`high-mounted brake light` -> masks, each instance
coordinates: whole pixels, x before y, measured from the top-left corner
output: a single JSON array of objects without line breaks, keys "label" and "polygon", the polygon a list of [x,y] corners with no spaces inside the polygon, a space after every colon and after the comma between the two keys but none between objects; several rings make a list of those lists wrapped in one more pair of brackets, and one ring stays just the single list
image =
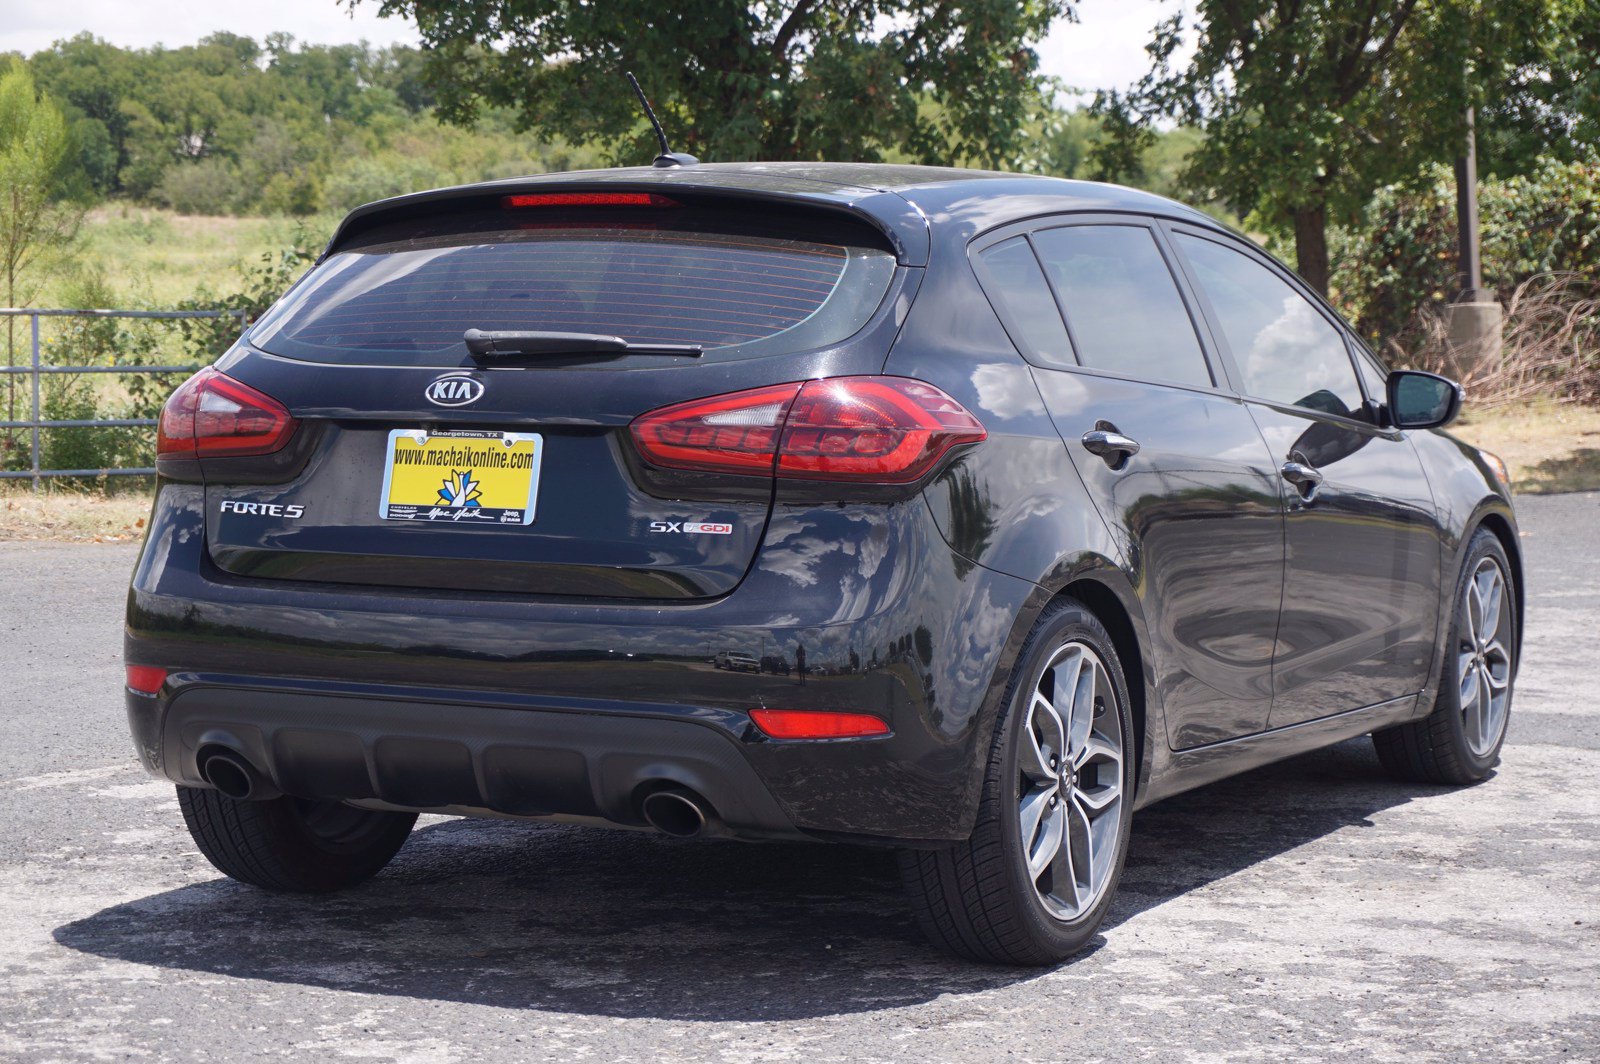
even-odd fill
[{"label": "high-mounted brake light", "polygon": [[573,207],[600,206],[634,206],[664,208],[682,207],[681,203],[668,197],[652,193],[607,192],[603,193],[561,193],[515,194],[502,197],[502,208]]},{"label": "high-mounted brake light", "polygon": [[886,735],[890,733],[889,725],[880,718],[869,714],[841,712],[761,709],[750,711],[751,718],[763,732],[771,738],[783,740],[856,738]]},{"label": "high-mounted brake light", "polygon": [[882,484],[912,483],[926,474],[954,447],[986,439],[984,427],[952,397],[924,382],[899,377],[844,377],[772,386],[677,404],[639,416],[630,427],[643,458],[653,464],[675,469],[776,476],[780,478]]},{"label": "high-mounted brake light", "polygon": [[159,419],[157,456],[201,458],[271,454],[285,446],[299,424],[279,401],[208,366],[183,383],[166,402]]}]

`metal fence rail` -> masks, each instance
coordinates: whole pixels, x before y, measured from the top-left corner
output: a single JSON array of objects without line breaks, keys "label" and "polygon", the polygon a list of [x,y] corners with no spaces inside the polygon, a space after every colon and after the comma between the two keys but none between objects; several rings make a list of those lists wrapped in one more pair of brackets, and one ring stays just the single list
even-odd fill
[{"label": "metal fence rail", "polygon": [[26,420],[0,420],[0,430],[30,429],[30,469],[25,471],[0,471],[0,479],[31,479],[33,491],[38,491],[43,480],[52,477],[91,477],[121,475],[154,475],[155,468],[43,469],[41,465],[41,431],[56,428],[131,427],[154,427],[158,421],[151,419],[43,420],[41,406],[42,381],[46,375],[88,373],[143,374],[191,373],[199,369],[199,365],[105,366],[47,366],[42,364],[41,319],[48,317],[158,319],[162,320],[238,318],[242,327],[247,321],[247,313],[241,310],[151,311],[105,309],[54,309],[0,308],[0,318],[28,317],[31,321],[31,359],[27,365],[0,366],[0,375],[27,375],[31,380],[30,418]]}]

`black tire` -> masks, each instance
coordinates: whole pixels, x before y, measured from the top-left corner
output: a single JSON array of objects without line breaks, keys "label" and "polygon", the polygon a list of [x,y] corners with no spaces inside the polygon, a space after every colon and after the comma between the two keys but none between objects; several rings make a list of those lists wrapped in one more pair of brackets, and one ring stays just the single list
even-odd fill
[{"label": "black tire", "polygon": [[[918,923],[931,942],[948,952],[970,960],[1013,965],[1058,964],[1083,948],[1096,933],[1113,899],[1127,849],[1135,768],[1139,756],[1121,663],[1107,631],[1086,606],[1073,600],[1062,600],[1045,610],[1019,655],[987,755],[987,768],[974,829],[969,840],[941,850],[905,850],[900,855],[900,868]],[[1023,752],[1024,730],[1033,735],[1030,706],[1047,667],[1075,643],[1087,646],[1098,655],[1115,702],[1115,718],[1121,737],[1117,822],[1104,833],[1105,842],[1115,844],[1099,898],[1068,919],[1051,910],[1029,869],[1018,805],[1030,784],[1023,765],[1032,758]],[[1070,824],[1076,791],[1064,792],[1063,815]]]},{"label": "black tire", "polygon": [[[1473,784],[1486,778],[1498,762],[1509,718],[1519,648],[1517,638],[1517,602],[1512,569],[1500,540],[1489,530],[1481,527],[1471,538],[1451,602],[1451,620],[1434,706],[1428,717],[1373,733],[1372,737],[1380,762],[1390,774],[1406,782],[1457,785]],[[1504,612],[1498,620],[1505,655],[1503,708],[1495,715],[1497,735],[1486,736],[1469,717],[1461,695],[1470,663],[1464,664],[1472,629],[1468,598],[1474,576],[1488,563],[1497,567],[1503,582]]]},{"label": "black tire", "polygon": [[350,887],[371,877],[387,865],[408,838],[417,814],[359,809],[334,802],[313,801],[286,796],[266,801],[236,801],[214,790],[179,786],[176,790],[184,819],[201,853],[220,871],[232,878],[274,892],[330,892]]}]

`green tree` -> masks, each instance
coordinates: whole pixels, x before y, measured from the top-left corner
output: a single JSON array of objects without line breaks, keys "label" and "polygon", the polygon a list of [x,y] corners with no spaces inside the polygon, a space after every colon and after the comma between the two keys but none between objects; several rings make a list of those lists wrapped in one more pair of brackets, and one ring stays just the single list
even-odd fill
[{"label": "green tree", "polygon": [[[1336,263],[1332,288],[1337,304],[1376,347],[1417,332],[1415,326],[1453,299],[1457,236],[1454,177],[1449,167],[1433,167],[1422,182],[1378,190],[1362,225],[1332,232]],[[1521,285],[1541,275],[1571,276],[1592,285],[1598,281],[1594,265],[1600,257],[1600,161],[1566,163],[1548,158],[1529,175],[1485,179],[1480,186],[1483,271],[1486,285],[1508,297]],[[1589,357],[1600,362],[1600,349]]]},{"label": "green tree", "polygon": [[120,105],[135,91],[141,80],[136,54],[83,33],[30,57],[29,66],[40,89],[57,102],[72,123],[86,172],[96,191],[103,194],[117,191],[119,173],[128,161],[129,118]]},{"label": "green tree", "polygon": [[[36,294],[43,270],[73,242],[83,215],[83,206],[66,198],[74,186],[76,154],[66,120],[55,104],[38,93],[26,67],[12,62],[0,74],[0,300],[8,307],[26,306]],[[17,365],[16,317],[7,317],[7,365]],[[17,375],[7,374],[7,420],[17,420]]]},{"label": "green tree", "polygon": [[1600,71],[1595,64],[1595,56],[1600,53],[1600,0],[1573,0],[1558,6],[1550,23],[1536,41],[1540,54],[1510,70],[1503,91],[1483,101],[1479,112],[1478,137],[1481,172],[1495,176],[1534,175],[1550,158],[1569,163],[1586,158],[1600,142]]},{"label": "green tree", "polygon": [[877,160],[894,151],[925,162],[975,161],[1002,166],[1018,156],[1025,126],[1038,103],[1037,44],[1054,18],[1070,14],[1072,0],[689,0],[674,4],[639,0],[379,0],[381,14],[415,19],[442,112],[450,120],[469,124],[485,105],[513,108],[522,128],[545,136],[597,141],[629,159],[647,157],[653,143],[621,74],[627,68],[638,74],[679,149],[707,158]]},{"label": "green tree", "polygon": [[1356,218],[1379,186],[1413,178],[1430,163],[1451,161],[1461,149],[1467,107],[1498,96],[1521,72],[1546,60],[1551,28],[1567,24],[1573,0],[1199,0],[1195,10],[1194,57],[1184,65],[1174,61],[1187,34],[1182,14],[1160,23],[1150,49],[1153,71],[1129,94],[1102,93],[1096,110],[1119,121],[1124,142],[1150,137],[1153,123],[1165,117],[1198,127],[1206,133],[1184,170],[1184,182],[1192,191],[1215,196],[1265,226],[1292,230],[1300,275],[1326,293],[1329,279],[1327,227]]},{"label": "green tree", "polygon": [[[427,170],[445,184],[592,163],[599,155],[564,143],[538,144],[513,128],[508,112],[490,110],[471,132],[437,122],[433,90],[425,83],[422,51],[405,45],[376,49],[363,45],[304,45],[285,34],[272,34],[263,42],[220,32],[184,48],[123,49],[84,34],[55,44],[25,60],[40,90],[59,103],[77,145],[83,181],[95,191],[202,213],[316,211],[327,204],[323,192],[353,160],[407,160],[407,171]],[[413,183],[393,186],[396,193],[426,186]]]},{"label": "green tree", "polygon": [[[1145,136],[1129,138],[1113,124],[1085,108],[1053,109],[1047,110],[1029,132],[1030,150],[1023,169],[1063,178],[1120,181],[1159,195],[1172,197],[1184,194],[1180,179],[1189,159],[1204,138],[1200,132],[1190,127],[1156,130]],[[1215,203],[1204,201],[1197,204],[1236,225],[1238,217]]]},{"label": "green tree", "polygon": [[1070,179],[1080,179],[1086,177],[1091,154],[1101,135],[1101,123],[1082,108],[1067,110],[1053,108],[1043,112],[1035,128],[1030,131],[1031,149],[1026,169]]}]

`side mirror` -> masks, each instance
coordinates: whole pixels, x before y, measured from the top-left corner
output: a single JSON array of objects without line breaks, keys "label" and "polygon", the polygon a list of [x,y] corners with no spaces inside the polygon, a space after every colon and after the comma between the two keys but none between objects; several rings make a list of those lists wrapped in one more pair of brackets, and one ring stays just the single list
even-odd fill
[{"label": "side mirror", "polygon": [[1424,371],[1393,371],[1387,378],[1387,404],[1391,423],[1399,429],[1425,429],[1445,426],[1455,419],[1460,410],[1463,396],[1459,384],[1444,377]]}]

